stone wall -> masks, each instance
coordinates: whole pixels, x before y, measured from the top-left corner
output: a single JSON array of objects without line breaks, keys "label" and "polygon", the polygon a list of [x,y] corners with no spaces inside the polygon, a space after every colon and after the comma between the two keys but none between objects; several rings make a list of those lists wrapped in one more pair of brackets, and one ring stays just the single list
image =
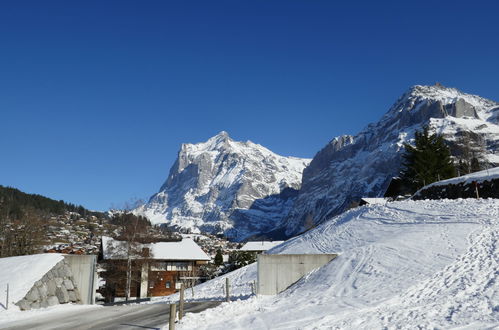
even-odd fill
[{"label": "stone wall", "polygon": [[[469,198],[476,198],[476,191],[474,183],[468,183],[460,182],[462,183],[454,184],[430,186],[419,191],[413,198],[414,200],[429,199],[441,199],[448,198],[446,199]],[[499,179],[493,179],[477,183],[479,198],[499,198]]]},{"label": "stone wall", "polygon": [[76,286],[75,281],[68,262],[64,259],[58,263],[38,281],[37,281],[24,298],[17,302],[16,305],[20,307],[21,310],[26,310],[43,308],[59,304],[72,303],[82,303],[79,290]]}]

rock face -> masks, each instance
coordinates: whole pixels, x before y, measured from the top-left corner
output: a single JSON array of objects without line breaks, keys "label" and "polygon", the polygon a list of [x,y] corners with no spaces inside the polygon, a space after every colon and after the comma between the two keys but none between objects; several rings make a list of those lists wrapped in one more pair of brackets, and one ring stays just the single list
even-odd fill
[{"label": "rock face", "polygon": [[484,161],[492,166],[499,164],[499,110],[498,103],[476,96],[463,93],[455,89],[438,86],[414,86],[401,97],[377,123],[371,124],[356,136],[342,136],[334,139],[315,156],[309,166],[304,170],[301,190],[292,210],[285,220],[283,229],[288,236],[296,235],[306,229],[346,210],[352,203],[357,201],[362,197],[378,197],[383,195],[392,177],[400,174],[403,143],[413,140],[415,130],[420,129],[427,124],[432,131],[442,134],[451,147],[456,143],[456,137],[465,133],[482,142],[485,153]]},{"label": "rock face", "polygon": [[59,304],[70,303],[81,303],[80,296],[72,275],[72,273],[69,265],[64,259],[58,263],[38,281],[34,285],[28,292],[25,297],[15,304],[22,310],[28,310],[48,307]]},{"label": "rock face", "polygon": [[238,142],[231,139],[226,132],[222,132],[203,143],[182,145],[175,163],[171,169],[168,177],[158,193],[152,196],[148,203],[135,210],[136,213],[145,215],[155,224],[164,223],[170,226],[195,232],[223,233],[234,240],[241,240],[249,236],[267,232],[276,228],[291,208],[300,188],[303,169],[309,164],[310,160],[277,155],[260,145],[250,142]]}]

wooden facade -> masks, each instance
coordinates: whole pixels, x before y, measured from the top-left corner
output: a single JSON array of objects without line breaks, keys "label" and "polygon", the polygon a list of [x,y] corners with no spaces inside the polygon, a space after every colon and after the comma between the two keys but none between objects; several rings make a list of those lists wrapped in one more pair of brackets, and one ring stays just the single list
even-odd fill
[{"label": "wooden facade", "polygon": [[[131,285],[130,296],[140,298],[169,295],[174,293],[180,289],[182,283],[186,287],[194,286],[199,278],[199,267],[209,262],[210,258],[192,239],[183,239],[182,241],[149,243],[141,245],[143,253],[135,256],[132,260],[133,275]],[[124,297],[125,295],[127,261],[126,257],[127,243],[123,241],[118,241],[105,236],[102,246],[102,262],[106,271],[101,272],[101,276],[106,282],[106,286],[101,292],[108,301],[117,297]]]}]

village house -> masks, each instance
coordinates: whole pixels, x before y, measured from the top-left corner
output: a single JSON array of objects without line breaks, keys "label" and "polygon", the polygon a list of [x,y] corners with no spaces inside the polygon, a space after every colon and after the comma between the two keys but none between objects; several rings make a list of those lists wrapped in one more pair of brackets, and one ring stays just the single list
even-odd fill
[{"label": "village house", "polygon": [[285,241],[249,241],[244,244],[240,249],[240,251],[253,252],[257,254],[263,253],[264,252],[284,242]]},{"label": "village house", "polygon": [[[160,242],[144,244],[137,244],[135,251],[139,250],[144,253],[132,255],[132,272],[131,297],[142,298],[154,296],[163,296],[172,294],[179,290],[182,282],[187,288],[199,282],[199,267],[209,262],[211,258],[190,238],[183,238],[182,240],[169,242]],[[126,273],[126,267],[122,266],[126,264],[128,247],[127,242],[117,240],[104,236],[102,240],[102,264],[105,270],[100,276],[106,281],[104,296],[125,297]]]}]

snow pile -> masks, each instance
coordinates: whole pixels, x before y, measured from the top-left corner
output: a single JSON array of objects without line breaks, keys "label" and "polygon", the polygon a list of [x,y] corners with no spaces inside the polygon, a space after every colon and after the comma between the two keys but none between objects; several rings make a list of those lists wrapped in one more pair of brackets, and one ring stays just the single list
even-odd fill
[{"label": "snow pile", "polygon": [[[229,278],[231,300],[244,299],[249,297],[254,294],[254,287],[256,279],[257,270],[256,263],[254,263],[227,274],[221,276],[207,282],[201,284],[194,287],[194,290],[186,289],[185,294],[185,299],[188,301],[224,300],[226,299],[225,287],[226,283],[226,278]],[[179,298],[179,293],[163,297],[151,298],[151,302],[178,302]]]},{"label": "snow pile", "polygon": [[[35,282],[39,280],[51,269],[59,262],[64,259],[63,258],[62,254],[40,254],[14,257],[0,258],[0,292],[3,293],[8,283],[9,287],[9,309],[18,309],[14,304],[23,298],[33,286]],[[0,300],[1,304],[5,304],[5,299],[3,296]]]},{"label": "snow pile", "polygon": [[[181,322],[180,329],[327,329],[435,328],[467,327],[471,329],[499,326],[498,244],[499,200],[492,199],[484,200],[454,200],[405,201],[361,207],[347,212],[298,237],[292,239],[273,249],[269,253],[339,253],[339,257],[332,262],[310,273],[287,290],[277,296],[255,297],[246,300],[223,304],[215,309],[198,314],[189,314]],[[250,282],[256,278],[256,266],[252,265],[228,275],[235,281]],[[216,279],[195,288],[197,293],[209,297],[224,280]]]}]

